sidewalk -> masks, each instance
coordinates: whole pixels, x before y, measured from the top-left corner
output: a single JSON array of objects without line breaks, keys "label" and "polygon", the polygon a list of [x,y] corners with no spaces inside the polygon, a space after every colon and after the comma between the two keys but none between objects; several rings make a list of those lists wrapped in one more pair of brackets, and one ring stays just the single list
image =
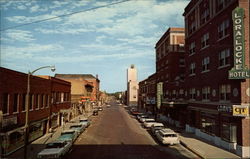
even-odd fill
[{"label": "sidewalk", "polygon": [[[34,141],[30,144],[27,147],[27,155],[29,159],[33,159],[37,158],[37,154],[43,149],[44,149],[46,144],[55,140],[59,137],[62,131],[67,128],[72,124],[72,121],[76,121],[80,119],[78,118],[89,118],[92,114],[92,112],[88,113],[85,114],[81,115],[80,115],[74,118],[69,122],[65,123],[65,125],[59,127],[54,130],[54,132],[50,133],[48,133]],[[20,149],[10,155],[4,158],[13,159],[23,159],[24,149],[25,148],[20,148]]]},{"label": "sidewalk", "polygon": [[200,157],[204,159],[240,159],[241,157],[233,153],[223,149],[214,145],[208,141],[204,139],[200,138],[194,134],[185,132],[185,130],[178,128],[175,127],[168,124],[165,125],[169,125],[166,127],[169,127],[174,130],[179,134],[181,145],[182,145]]},{"label": "sidewalk", "polygon": [[235,159],[240,158],[239,156],[235,155],[235,154],[220,148],[216,146],[210,144],[204,140],[197,137],[193,134],[184,132],[181,132],[180,134],[179,132],[181,144],[188,149],[194,153],[202,158],[209,158],[207,159],[217,158],[224,159],[222,158],[229,159]]}]

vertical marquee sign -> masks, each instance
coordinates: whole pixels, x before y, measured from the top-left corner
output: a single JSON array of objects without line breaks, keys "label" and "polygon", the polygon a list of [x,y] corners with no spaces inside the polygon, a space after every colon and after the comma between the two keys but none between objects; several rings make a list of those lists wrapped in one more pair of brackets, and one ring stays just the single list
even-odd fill
[{"label": "vertical marquee sign", "polygon": [[159,82],[158,84],[157,82],[157,108],[160,109],[162,100],[163,90],[163,82]]},{"label": "vertical marquee sign", "polygon": [[244,9],[238,7],[234,9],[232,13],[233,24],[234,38],[234,66],[229,72],[229,79],[243,79],[250,78],[250,71],[245,64],[245,47],[244,28],[244,21],[243,23],[244,17]]}]

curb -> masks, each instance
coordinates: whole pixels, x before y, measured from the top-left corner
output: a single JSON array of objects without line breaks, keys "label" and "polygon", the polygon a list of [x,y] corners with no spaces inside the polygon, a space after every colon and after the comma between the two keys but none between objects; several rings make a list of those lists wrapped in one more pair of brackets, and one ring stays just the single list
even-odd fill
[{"label": "curb", "polygon": [[206,157],[200,154],[200,153],[193,149],[188,146],[187,144],[180,140],[180,144],[192,152],[198,156],[203,159],[207,158]]}]

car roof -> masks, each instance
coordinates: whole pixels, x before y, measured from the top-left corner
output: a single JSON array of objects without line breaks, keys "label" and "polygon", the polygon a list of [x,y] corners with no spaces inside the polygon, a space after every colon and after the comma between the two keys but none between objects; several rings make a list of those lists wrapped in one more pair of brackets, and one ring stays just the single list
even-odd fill
[{"label": "car roof", "polygon": [[65,141],[60,140],[56,140],[51,142],[47,143],[49,144],[58,143],[64,143]]},{"label": "car roof", "polygon": [[172,129],[166,128],[164,129],[159,130],[164,134],[176,134]]},{"label": "car roof", "polygon": [[78,123],[70,125],[70,127],[73,126],[82,126],[82,124]]},{"label": "car roof", "polygon": [[63,130],[62,133],[67,132],[75,132],[75,130],[67,129],[69,130]]},{"label": "car roof", "polygon": [[156,123],[152,125],[154,126],[164,126],[164,124],[163,123],[156,122]]},{"label": "car roof", "polygon": [[145,118],[145,121],[155,121],[155,119],[151,118]]}]

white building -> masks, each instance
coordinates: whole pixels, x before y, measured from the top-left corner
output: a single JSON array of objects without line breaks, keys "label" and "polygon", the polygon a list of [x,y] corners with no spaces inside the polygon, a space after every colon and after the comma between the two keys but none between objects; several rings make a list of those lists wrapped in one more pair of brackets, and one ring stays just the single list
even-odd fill
[{"label": "white building", "polygon": [[137,75],[137,71],[134,65],[132,64],[127,70],[127,102],[128,106],[137,106],[138,96],[138,88]]}]

